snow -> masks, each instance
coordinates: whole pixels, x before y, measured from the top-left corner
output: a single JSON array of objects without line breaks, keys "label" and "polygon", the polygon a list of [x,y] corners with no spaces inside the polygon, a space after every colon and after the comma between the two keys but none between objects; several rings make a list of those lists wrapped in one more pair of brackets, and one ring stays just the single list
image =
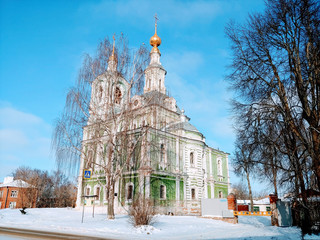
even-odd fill
[{"label": "snow", "polygon": [[13,180],[13,177],[7,177],[5,178],[3,183],[0,183],[0,187],[12,187],[27,188],[31,187],[31,185],[22,180],[18,179],[19,180]]},{"label": "snow", "polygon": [[301,230],[295,227],[284,228],[272,227],[270,217],[260,216],[239,216],[239,224],[233,224],[217,220],[210,219],[192,216],[173,216],[157,215],[155,222],[152,226],[141,226],[136,228],[129,224],[129,217],[125,215],[117,215],[114,220],[107,220],[106,214],[95,214],[93,219],[91,209],[88,207],[84,217],[84,223],[81,223],[82,211],[69,208],[41,208],[27,209],[27,215],[22,215],[18,209],[4,209],[0,210],[0,227],[13,227],[38,230],[76,234],[117,239],[231,239],[276,239],[291,240],[301,239]]},{"label": "snow", "polygon": [[[266,198],[258,200],[253,200],[253,204],[256,205],[262,205],[260,204],[270,205],[270,200],[269,198]],[[237,200],[237,203],[240,204],[250,204],[250,200]]]}]

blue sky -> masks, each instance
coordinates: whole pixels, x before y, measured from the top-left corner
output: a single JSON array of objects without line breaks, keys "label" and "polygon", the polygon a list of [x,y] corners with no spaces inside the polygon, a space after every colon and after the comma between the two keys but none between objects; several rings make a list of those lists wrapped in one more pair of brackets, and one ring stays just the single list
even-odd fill
[{"label": "blue sky", "polygon": [[[264,5],[263,0],[187,1],[62,1],[32,1],[0,0],[0,162],[0,182],[16,168],[23,165],[50,171],[55,168],[55,161],[50,149],[52,126],[63,109],[67,90],[73,85],[85,53],[93,54],[99,41],[106,36],[125,34],[129,40],[130,47],[135,48],[144,43],[149,44],[149,39],[154,33],[154,14],[158,14],[158,34],[163,41],[160,47],[162,64],[168,72],[166,76],[166,86],[179,105],[191,119],[192,123],[205,135],[209,145],[227,152],[233,153],[234,134],[232,128],[230,108],[228,102],[232,94],[228,89],[224,78],[228,71],[226,67],[230,62],[230,48],[224,32],[225,24],[231,19],[243,24],[249,12],[263,11]],[[238,182],[237,178],[231,173],[231,182]]]}]

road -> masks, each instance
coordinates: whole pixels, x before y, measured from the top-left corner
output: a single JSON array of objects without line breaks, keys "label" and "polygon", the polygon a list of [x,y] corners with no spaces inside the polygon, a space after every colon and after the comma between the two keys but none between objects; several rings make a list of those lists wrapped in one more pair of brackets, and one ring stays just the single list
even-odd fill
[{"label": "road", "polygon": [[4,227],[0,227],[0,240],[18,240],[22,239],[29,240],[37,240],[41,239],[52,240],[72,239],[77,240],[112,240],[109,238],[96,237],[88,236],[70,234],[67,234],[55,232],[40,231],[34,230],[15,228]]}]

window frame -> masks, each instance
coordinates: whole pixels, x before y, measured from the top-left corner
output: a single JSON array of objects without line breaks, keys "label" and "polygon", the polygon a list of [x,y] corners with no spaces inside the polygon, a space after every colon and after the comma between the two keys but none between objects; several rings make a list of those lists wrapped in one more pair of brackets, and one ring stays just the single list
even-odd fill
[{"label": "window frame", "polygon": [[[15,209],[16,207],[16,202],[12,201],[10,201],[9,204],[9,208],[11,209]],[[13,206],[12,207],[12,205],[13,205]]]},{"label": "window frame", "polygon": [[191,188],[191,200],[196,200],[196,189],[195,188]]},{"label": "window frame", "polygon": [[18,190],[11,190],[10,197],[13,198],[17,198],[18,196]]},{"label": "window frame", "polygon": [[121,104],[123,96],[122,92],[119,86],[116,86],[114,94],[114,103],[117,104]]},{"label": "window frame", "polygon": [[[133,201],[134,193],[134,184],[131,182],[129,182],[126,187],[126,200],[127,202],[131,202]],[[130,196],[129,194],[129,190],[131,187]]]},{"label": "window frame", "polygon": [[159,196],[160,200],[166,200],[166,186],[163,184],[161,184],[160,187]]},{"label": "window frame", "polygon": [[195,166],[194,156],[194,152],[192,150],[189,155],[189,158],[190,166],[193,167]]}]

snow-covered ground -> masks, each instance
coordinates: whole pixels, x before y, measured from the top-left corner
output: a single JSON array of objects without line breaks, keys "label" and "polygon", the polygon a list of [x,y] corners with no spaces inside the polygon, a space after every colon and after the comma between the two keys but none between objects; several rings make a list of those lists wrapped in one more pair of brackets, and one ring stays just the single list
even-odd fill
[{"label": "snow-covered ground", "polygon": [[36,230],[50,231],[101,237],[106,237],[118,239],[260,239],[282,239],[286,240],[293,239],[301,239],[301,232],[297,227],[281,228],[271,226],[270,221],[270,217],[244,216],[239,216],[239,224],[232,224],[217,220],[186,216],[169,216],[157,215],[155,223],[151,226],[136,228],[130,225],[128,216],[121,215],[117,215],[115,220],[107,220],[105,214],[95,214],[94,219],[91,212],[85,212],[84,223],[81,223],[82,212],[80,210],[63,208],[50,208],[45,209],[27,209],[27,215],[22,215],[18,209],[6,209],[0,210],[0,227],[15,227]]}]

